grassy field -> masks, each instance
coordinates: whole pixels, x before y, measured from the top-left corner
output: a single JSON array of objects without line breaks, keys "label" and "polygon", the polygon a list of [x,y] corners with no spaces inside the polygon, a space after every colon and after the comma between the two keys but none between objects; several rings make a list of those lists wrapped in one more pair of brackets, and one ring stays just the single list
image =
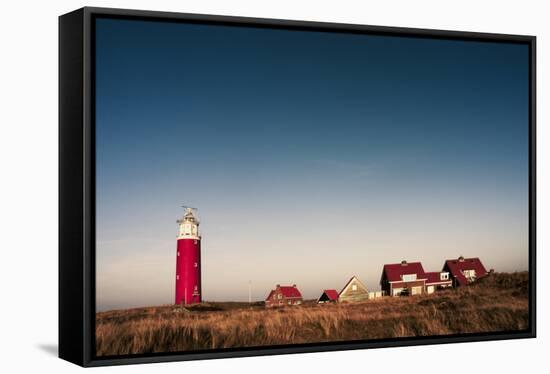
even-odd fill
[{"label": "grassy field", "polygon": [[528,328],[528,272],[507,274],[497,272],[468,287],[440,291],[431,295],[392,298],[388,297],[352,304],[318,305],[312,302],[299,306],[265,309],[262,303],[206,303],[192,307],[164,306],[102,312],[96,314],[96,347],[98,356],[193,350],[336,341],[342,341],[401,337],[442,335],[462,333],[520,330]]}]

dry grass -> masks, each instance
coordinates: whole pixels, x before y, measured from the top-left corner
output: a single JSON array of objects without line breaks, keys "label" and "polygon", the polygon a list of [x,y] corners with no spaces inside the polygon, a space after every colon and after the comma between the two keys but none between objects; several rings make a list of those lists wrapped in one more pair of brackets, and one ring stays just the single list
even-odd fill
[{"label": "dry grass", "polygon": [[353,304],[318,305],[314,304],[276,309],[265,309],[258,303],[251,306],[243,303],[207,303],[187,309],[175,306],[166,306],[134,309],[96,313],[96,346],[98,356],[110,355],[197,350],[335,341],[442,335],[462,333],[522,330],[528,328],[528,274],[524,273],[494,274],[469,287],[442,291],[432,295],[397,298],[386,298]]}]

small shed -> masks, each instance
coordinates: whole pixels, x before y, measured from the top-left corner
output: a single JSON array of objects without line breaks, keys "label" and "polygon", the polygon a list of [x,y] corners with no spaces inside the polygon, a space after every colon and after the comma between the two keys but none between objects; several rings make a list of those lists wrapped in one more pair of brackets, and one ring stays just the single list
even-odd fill
[{"label": "small shed", "polygon": [[383,291],[369,291],[368,297],[370,301],[370,299],[375,299],[383,297]]},{"label": "small shed", "polygon": [[357,302],[364,301],[368,300],[368,291],[366,286],[355,276],[353,276],[339,293],[339,302]]},{"label": "small shed", "polygon": [[336,290],[332,289],[327,289],[329,290],[324,290],[318,300],[318,303],[322,304],[323,303],[334,303],[338,302],[339,296],[338,292]]}]

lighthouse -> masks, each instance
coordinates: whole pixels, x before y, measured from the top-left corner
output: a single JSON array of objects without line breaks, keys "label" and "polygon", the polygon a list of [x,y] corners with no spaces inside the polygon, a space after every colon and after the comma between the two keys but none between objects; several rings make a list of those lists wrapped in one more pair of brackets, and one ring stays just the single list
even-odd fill
[{"label": "lighthouse", "polygon": [[179,233],[177,237],[176,277],[175,298],[175,304],[195,304],[201,302],[201,262],[200,248],[201,238],[199,232],[199,222],[196,208],[184,207],[185,211],[183,217],[177,221],[179,228]]}]

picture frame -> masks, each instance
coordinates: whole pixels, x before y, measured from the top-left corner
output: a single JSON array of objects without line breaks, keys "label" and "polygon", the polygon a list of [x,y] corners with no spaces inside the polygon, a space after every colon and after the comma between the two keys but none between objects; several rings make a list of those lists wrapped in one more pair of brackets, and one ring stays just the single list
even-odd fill
[{"label": "picture frame", "polygon": [[[98,366],[238,357],[390,347],[527,338],[536,338],[536,37],[529,36],[420,29],[317,22],[220,16],[151,11],[85,7],[59,17],[59,357],[81,366]],[[441,336],[418,336],[349,341],[331,341],[215,349],[98,356],[96,352],[96,274],[98,270],[96,259],[96,156],[96,47],[96,23],[97,19],[146,21],[145,22],[220,26],[248,28],[249,32],[262,29],[349,35],[364,35],[436,40],[457,40],[467,42],[520,44],[528,47],[528,124],[528,220],[527,224],[528,242],[528,327],[522,330],[457,334]]]}]

